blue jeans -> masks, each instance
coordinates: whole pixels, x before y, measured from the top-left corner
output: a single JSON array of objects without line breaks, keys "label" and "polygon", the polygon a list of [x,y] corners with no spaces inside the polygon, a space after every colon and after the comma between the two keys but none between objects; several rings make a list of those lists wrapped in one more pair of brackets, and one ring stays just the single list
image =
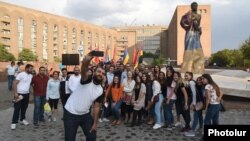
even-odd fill
[{"label": "blue jeans", "polygon": [[114,115],[114,119],[117,120],[121,119],[120,118],[120,111],[122,103],[122,100],[119,101],[115,103],[112,103],[112,114]]},{"label": "blue jeans", "polygon": [[100,117],[102,119],[107,117],[107,113],[108,107],[106,107],[103,105],[102,105]]},{"label": "blue jeans", "polygon": [[163,98],[162,94],[159,94],[159,101],[155,103],[155,108],[154,106],[156,120],[156,124],[162,124],[163,118],[162,120],[162,115],[160,114],[162,114],[161,110],[162,108],[162,104]]},{"label": "blue jeans", "polygon": [[93,120],[90,114],[91,113],[89,113],[82,115],[76,115],[72,114],[65,109],[64,112],[63,120],[64,120],[65,139],[65,141],[75,141],[76,139],[77,130],[79,126],[81,127],[86,137],[86,141],[95,141],[96,139],[96,131],[90,132],[90,128],[91,129],[93,124]]},{"label": "blue jeans", "polygon": [[19,94],[17,95],[22,95],[23,97],[23,99],[18,102],[14,103],[14,111],[12,119],[12,123],[14,124],[18,123],[18,121],[20,113],[21,113],[21,116],[20,121],[24,120],[25,118],[26,111],[28,107],[29,101],[29,93],[27,94]]},{"label": "blue jeans", "polygon": [[170,100],[169,104],[166,104],[165,108],[165,112],[164,110],[166,117],[165,119],[168,126],[168,127],[172,127],[172,126],[174,122],[174,117],[172,112],[173,106],[175,102],[175,100]]},{"label": "blue jeans", "polygon": [[201,110],[195,111],[194,110],[193,121],[192,125],[192,129],[194,132],[198,123],[199,120],[199,128],[202,128],[203,126],[203,122],[202,109]]},{"label": "blue jeans", "polygon": [[34,96],[34,111],[33,118],[33,122],[36,123],[39,121],[43,121],[44,119],[44,105],[46,101],[46,96]]},{"label": "blue jeans", "polygon": [[12,89],[12,85],[15,78],[15,76],[13,75],[8,75],[8,90],[11,91]]},{"label": "blue jeans", "polygon": [[205,125],[209,125],[213,124],[214,125],[218,125],[219,123],[219,116],[220,108],[221,110],[220,104],[209,104],[208,107],[207,112],[205,116],[204,123]]}]

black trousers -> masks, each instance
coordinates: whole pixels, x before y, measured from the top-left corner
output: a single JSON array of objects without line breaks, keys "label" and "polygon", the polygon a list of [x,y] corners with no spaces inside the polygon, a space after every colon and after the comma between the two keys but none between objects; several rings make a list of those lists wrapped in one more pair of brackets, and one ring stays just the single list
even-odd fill
[{"label": "black trousers", "polygon": [[136,122],[137,116],[138,118],[138,119],[137,123],[141,121],[142,119],[143,110],[142,109],[140,110],[133,110],[133,117],[132,124],[135,124]]},{"label": "black trousers", "polygon": [[21,112],[20,122],[21,121],[25,119],[25,117],[26,111],[28,107],[29,101],[29,93],[27,94],[19,94],[17,95],[22,95],[23,97],[23,99],[15,103],[14,104],[14,111],[12,121],[12,123],[18,123],[19,116]]},{"label": "black trousers", "polygon": [[90,132],[90,128],[91,129],[93,124],[93,120],[90,114],[91,113],[89,113],[82,115],[75,115],[69,112],[65,109],[64,112],[64,118],[63,116],[64,123],[65,137],[65,141],[75,141],[76,139],[77,130],[79,126],[81,127],[86,137],[86,141],[95,141],[96,139],[96,131]]}]

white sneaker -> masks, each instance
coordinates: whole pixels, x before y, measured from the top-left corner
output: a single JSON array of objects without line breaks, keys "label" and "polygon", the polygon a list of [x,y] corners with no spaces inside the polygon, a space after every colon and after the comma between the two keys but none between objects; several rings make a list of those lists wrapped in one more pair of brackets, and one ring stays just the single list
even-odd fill
[{"label": "white sneaker", "polygon": [[172,131],[172,127],[167,127],[167,129],[165,130]]},{"label": "white sneaker", "polygon": [[177,127],[181,125],[181,122],[177,122],[177,124],[176,122],[174,126]]},{"label": "white sneaker", "polygon": [[27,120],[23,120],[20,122],[24,125],[29,125],[29,122],[25,121]]},{"label": "white sneaker", "polygon": [[153,129],[158,129],[162,127],[162,125],[160,124],[155,124],[153,127]]},{"label": "white sneaker", "polygon": [[16,124],[11,124],[11,130],[15,130],[16,128]]},{"label": "white sneaker", "polygon": [[104,123],[105,122],[109,122],[110,120],[106,118],[103,118]]},{"label": "white sneaker", "polygon": [[53,119],[54,123],[56,121],[56,117],[54,117]]},{"label": "white sneaker", "polygon": [[103,121],[100,117],[98,120],[101,124]]},{"label": "white sneaker", "polygon": [[189,130],[187,133],[186,131],[184,135],[188,137],[194,137],[195,136],[195,132],[193,130]]}]

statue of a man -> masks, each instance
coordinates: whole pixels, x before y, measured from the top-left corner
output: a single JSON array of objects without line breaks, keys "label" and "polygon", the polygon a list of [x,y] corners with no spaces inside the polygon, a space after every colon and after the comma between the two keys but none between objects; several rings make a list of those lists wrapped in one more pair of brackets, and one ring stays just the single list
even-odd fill
[{"label": "statue of a man", "polygon": [[202,48],[200,41],[200,36],[202,32],[200,27],[201,15],[197,13],[198,4],[195,2],[194,1],[191,5],[191,11],[188,12],[183,16],[182,17],[180,24],[182,28],[186,31],[185,40],[185,48],[182,66],[181,68],[181,72],[188,72],[186,71],[192,72],[197,74],[201,74],[204,73],[204,56]]}]

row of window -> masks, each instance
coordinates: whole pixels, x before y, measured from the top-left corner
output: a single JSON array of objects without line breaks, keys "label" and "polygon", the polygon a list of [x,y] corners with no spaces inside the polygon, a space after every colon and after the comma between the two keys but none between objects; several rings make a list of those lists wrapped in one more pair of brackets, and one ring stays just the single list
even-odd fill
[{"label": "row of window", "polygon": [[[43,23],[42,30],[42,51],[43,49],[42,55],[43,59],[48,59],[48,25],[47,23]],[[18,44],[18,48],[20,52],[24,47],[24,20],[21,16],[17,21],[17,28]],[[31,50],[35,53],[36,53],[37,43],[37,23],[34,19],[31,22]],[[58,56],[58,40],[59,36],[58,31],[58,26],[54,24],[53,33],[53,48],[54,56]],[[99,43],[99,37],[98,33],[95,33],[94,38],[94,47],[92,47],[92,33],[88,32],[87,42],[88,46],[88,49],[91,50],[99,48],[98,41]],[[62,37],[63,39],[63,53],[67,53],[68,49],[68,28],[65,26],[63,29]],[[77,53],[77,32],[76,28],[73,28],[72,31],[71,37],[72,41],[72,45],[71,45],[73,53]],[[83,49],[84,45],[84,32],[82,29],[80,32],[79,43],[79,44]],[[101,38],[101,49],[104,50],[106,42],[106,37],[104,33]],[[4,27],[2,30],[4,34],[10,34],[10,30],[6,30]],[[112,44],[112,40],[111,36],[108,36],[108,43],[106,44]],[[9,23],[5,23],[4,22],[5,26],[9,26],[11,24]],[[6,41],[4,39],[4,42],[10,42],[10,39],[6,39]],[[10,17],[5,15],[4,18],[8,18]]]}]

